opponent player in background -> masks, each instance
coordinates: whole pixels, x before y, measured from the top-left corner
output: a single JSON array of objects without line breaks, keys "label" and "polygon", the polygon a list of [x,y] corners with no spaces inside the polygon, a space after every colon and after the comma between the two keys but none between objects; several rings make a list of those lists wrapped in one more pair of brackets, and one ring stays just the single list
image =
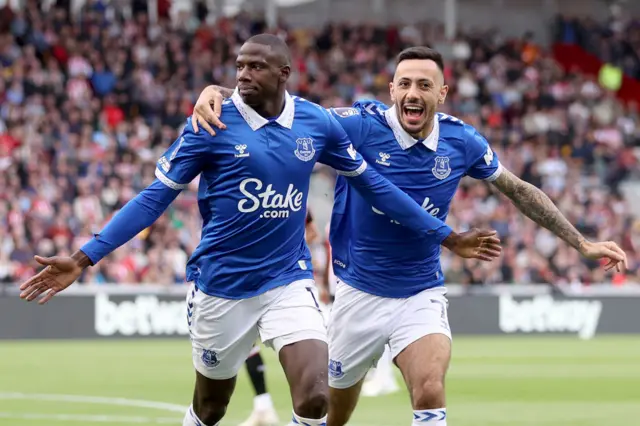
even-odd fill
[{"label": "opponent player in background", "polygon": [[383,178],[363,161],[334,117],[318,105],[291,96],[284,90],[291,71],[289,48],[276,36],[262,34],[251,38],[241,47],[237,59],[237,93],[222,106],[231,128],[215,136],[194,132],[190,122],[157,164],[155,181],[121,209],[98,235],[70,257],[35,258],[47,267],[20,286],[22,298],[44,304],[79,278],[83,271],[154,223],[178,195],[196,176],[200,175],[198,201],[203,221],[202,238],[187,265],[187,280],[192,283],[187,299],[187,316],[192,344],[196,381],[192,403],[183,420],[183,426],[216,426],[223,417],[235,386],[237,373],[246,359],[257,337],[276,351],[289,382],[293,405],[293,423],[307,425],[324,425],[326,421],[327,395],[327,355],[326,332],[316,301],[309,251],[304,240],[304,222],[310,176],[316,160],[332,166],[372,204],[434,244],[442,243],[462,256],[490,260],[496,255],[485,243],[494,244],[495,232],[472,232],[456,234],[440,220],[427,213],[408,196]]},{"label": "opponent player in background", "polygon": [[[253,409],[248,419],[239,426],[275,426],[279,424],[279,420],[271,396],[267,390],[266,379],[266,367],[260,352],[260,345],[256,344],[251,350],[249,356],[245,362],[245,366],[253,388],[255,393],[253,401]],[[318,234],[311,212],[308,208],[305,223],[305,240],[309,248],[313,241],[317,238]]]},{"label": "opponent player in background", "polygon": [[271,396],[267,390],[265,375],[266,366],[260,352],[260,347],[257,343],[252,349],[245,363],[246,368],[255,393],[253,401],[253,410],[248,419],[239,426],[275,426],[279,424],[279,420]]},{"label": "opponent player in background", "polygon": [[[334,268],[339,280],[329,326],[330,352],[330,400],[328,426],[344,426],[354,410],[366,372],[383,352],[385,344],[389,344],[395,362],[401,371],[410,393],[413,410],[413,425],[446,426],[445,377],[451,354],[451,335],[448,324],[444,280],[439,260],[441,247],[427,240],[417,238],[345,185],[340,176],[336,185],[336,198],[331,223],[331,241]],[[338,108],[332,111],[365,159],[380,172],[405,191],[428,212],[444,221],[461,178],[466,175],[490,182],[513,202],[521,212],[565,241],[588,259],[608,259],[605,269],[626,267],[626,254],[613,242],[589,242],[575,229],[541,190],[515,176],[503,167],[485,139],[471,126],[452,116],[436,113],[437,105],[444,103],[448,89],[444,82],[442,57],[437,51],[423,47],[413,47],[400,53],[390,92],[394,105],[390,108],[376,101],[357,102],[353,108]],[[219,114],[210,110],[209,103],[220,104],[220,95],[213,86],[202,95],[193,118],[217,124]]]}]

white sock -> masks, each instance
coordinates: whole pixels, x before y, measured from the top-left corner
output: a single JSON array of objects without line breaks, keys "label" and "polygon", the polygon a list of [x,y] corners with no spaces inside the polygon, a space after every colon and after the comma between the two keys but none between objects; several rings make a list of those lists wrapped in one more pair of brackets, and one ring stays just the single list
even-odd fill
[{"label": "white sock", "polygon": [[293,413],[292,424],[296,425],[309,426],[326,426],[327,418],[326,414],[323,418],[319,419],[309,419],[298,416],[294,411]]},{"label": "white sock", "polygon": [[[206,426],[197,416],[194,411],[192,406],[191,404],[185,415],[182,426]],[[219,422],[214,425],[211,426],[219,426]]]},{"label": "white sock", "polygon": [[262,411],[273,410],[274,408],[273,402],[269,393],[258,395],[254,397],[254,410],[258,411]]},{"label": "white sock", "polygon": [[413,410],[413,419],[412,426],[446,426],[446,408],[438,408],[440,409],[418,410]]}]

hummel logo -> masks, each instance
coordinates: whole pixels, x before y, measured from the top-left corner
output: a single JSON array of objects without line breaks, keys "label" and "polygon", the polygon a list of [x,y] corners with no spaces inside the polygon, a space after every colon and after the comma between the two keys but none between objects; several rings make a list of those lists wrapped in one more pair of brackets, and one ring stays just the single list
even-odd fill
[{"label": "hummel logo", "polygon": [[237,158],[241,158],[250,156],[250,154],[249,153],[245,153],[246,148],[247,150],[247,145],[243,144],[239,144],[235,146],[235,148],[238,152],[238,154],[235,154],[236,159]]},{"label": "hummel logo", "polygon": [[390,157],[390,155],[386,153],[380,152],[379,155],[380,159],[376,160],[376,163],[387,166],[390,166],[390,163],[388,161]]}]

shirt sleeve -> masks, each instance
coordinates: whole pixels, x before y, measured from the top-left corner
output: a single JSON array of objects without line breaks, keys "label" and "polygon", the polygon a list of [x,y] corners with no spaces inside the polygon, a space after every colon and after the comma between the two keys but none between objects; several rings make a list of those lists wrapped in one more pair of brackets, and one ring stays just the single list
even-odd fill
[{"label": "shirt sleeve", "polygon": [[337,121],[332,112],[327,114],[328,124],[328,128],[325,135],[327,140],[325,148],[320,156],[319,161],[335,169],[337,173],[348,177],[360,175],[366,169],[367,165],[365,161],[356,150],[353,145],[350,138],[342,127]]},{"label": "shirt sleeve", "polygon": [[493,181],[499,177],[503,169],[497,154],[493,152],[487,140],[476,130],[470,126],[465,130],[466,144],[467,174],[475,179]]},{"label": "shirt sleeve", "polygon": [[103,230],[81,248],[81,251],[87,255],[94,265],[104,257],[133,238],[156,221],[173,201],[180,192],[167,186],[157,178],[153,183],[125,205],[107,224]]},{"label": "shirt sleeve", "polygon": [[359,144],[363,139],[361,136],[364,131],[364,118],[360,109],[353,107],[345,107],[341,108],[331,108],[329,111],[339,125],[345,132],[357,151],[360,147]]},{"label": "shirt sleeve", "polygon": [[212,137],[205,132],[195,133],[189,120],[179,138],[175,141],[158,161],[155,173],[157,179],[170,188],[176,190],[181,190],[187,187],[190,182],[202,171],[203,167],[209,159],[212,145]]},{"label": "shirt sleeve", "polygon": [[201,171],[207,159],[211,144],[210,136],[206,136],[194,133],[189,122],[181,135],[158,161],[155,174],[157,179],[148,187],[125,205],[94,238],[85,244],[81,249],[94,264],[113,251],[133,238],[139,233],[157,220],[179,194]]}]

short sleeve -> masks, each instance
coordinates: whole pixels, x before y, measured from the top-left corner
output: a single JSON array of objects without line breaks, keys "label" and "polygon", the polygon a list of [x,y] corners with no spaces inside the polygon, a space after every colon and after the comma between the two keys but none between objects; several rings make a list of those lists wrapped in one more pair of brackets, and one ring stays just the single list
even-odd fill
[{"label": "short sleeve", "polygon": [[503,170],[498,157],[493,151],[485,138],[471,126],[465,129],[466,143],[467,175],[479,180],[493,181],[498,178]]},{"label": "short sleeve", "polygon": [[335,119],[335,120],[345,132],[353,144],[356,149],[359,149],[359,144],[364,138],[361,137],[364,130],[364,118],[360,109],[353,107],[343,107],[341,108],[332,108],[329,110],[331,114]]},{"label": "short sleeve", "polygon": [[337,173],[347,177],[357,176],[363,173],[367,166],[366,162],[356,150],[353,145],[351,140],[343,128],[337,121],[333,113],[327,114],[328,122],[328,128],[326,134],[327,139],[325,148],[320,156],[319,161],[335,169]]},{"label": "short sleeve", "polygon": [[158,161],[156,167],[155,175],[162,183],[171,188],[177,190],[185,189],[192,180],[201,172],[206,161],[210,158],[210,154],[212,145],[212,137],[205,132],[197,133],[193,132],[192,123],[188,123],[185,127],[182,133]]}]

